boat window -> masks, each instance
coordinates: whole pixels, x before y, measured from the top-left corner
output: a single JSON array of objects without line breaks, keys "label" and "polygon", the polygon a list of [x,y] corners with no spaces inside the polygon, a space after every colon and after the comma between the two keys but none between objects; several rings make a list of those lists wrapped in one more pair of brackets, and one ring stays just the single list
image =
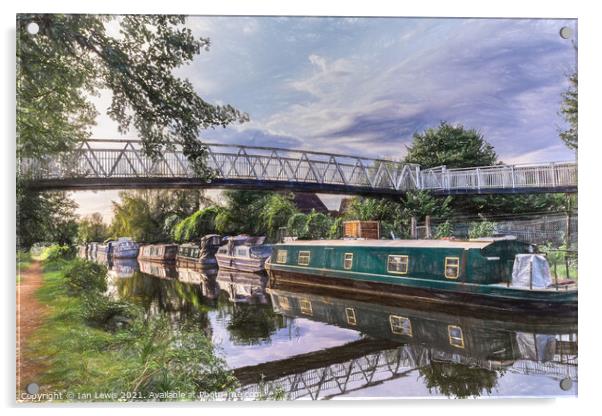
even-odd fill
[{"label": "boat window", "polygon": [[298,264],[301,265],[309,265],[310,259],[310,251],[300,251],[298,257]]},{"label": "boat window", "polygon": [[392,333],[398,335],[403,335],[413,337],[412,331],[412,327],[411,322],[409,318],[395,315],[389,315],[390,328]]},{"label": "boat window", "polygon": [[407,255],[388,255],[388,262],[387,271],[391,273],[402,274],[407,274],[409,265],[409,259]]},{"label": "boat window", "polygon": [[278,250],[277,253],[277,263],[286,263],[287,261],[287,250]]},{"label": "boat window", "polygon": [[289,302],[287,297],[283,297],[279,296],[278,299],[278,303],[283,310],[289,310],[290,308]]},{"label": "boat window", "polygon": [[345,311],[347,322],[349,325],[353,325],[353,326],[357,325],[357,322],[355,312],[353,308],[346,308]]},{"label": "boat window", "polygon": [[307,315],[312,315],[313,313],[312,306],[311,302],[307,299],[300,299],[299,302],[301,313]]},{"label": "boat window", "polygon": [[272,246],[270,245],[260,245],[256,246],[250,247],[249,252],[250,252],[252,257],[257,258],[265,258],[269,257],[272,253]]},{"label": "boat window", "polygon": [[235,254],[235,256],[240,257],[247,257],[248,255],[248,247],[243,246],[241,247],[236,247]]},{"label": "boat window", "polygon": [[446,257],[445,260],[445,277],[449,279],[457,279],[459,275],[459,257]]},{"label": "boat window", "polygon": [[448,333],[449,341],[450,345],[451,345],[458,348],[464,348],[464,341],[462,328],[458,326],[452,325],[448,325]]},{"label": "boat window", "polygon": [[345,270],[349,270],[352,268],[353,262],[353,253],[345,253],[344,256],[344,261],[343,266]]}]

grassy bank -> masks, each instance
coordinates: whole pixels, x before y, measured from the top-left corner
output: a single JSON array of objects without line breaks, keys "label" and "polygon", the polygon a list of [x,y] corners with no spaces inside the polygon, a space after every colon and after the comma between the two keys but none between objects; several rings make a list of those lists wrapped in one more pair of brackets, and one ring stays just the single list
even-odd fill
[{"label": "grassy bank", "polygon": [[17,251],[16,256],[16,260],[17,272],[16,279],[17,285],[20,281],[20,274],[28,268],[30,267],[32,261],[32,257],[30,252],[26,251]]},{"label": "grassy bank", "polygon": [[[37,292],[38,299],[49,307],[49,315],[28,347],[28,354],[32,354],[44,364],[45,370],[39,383],[43,392],[62,393],[63,400],[86,401],[175,400],[195,400],[200,393],[228,391],[236,387],[236,381],[220,359],[215,356],[211,342],[198,328],[178,327],[176,331],[164,315],[148,316],[137,305],[109,298],[104,294],[106,290],[106,267],[78,259],[69,260],[48,256],[44,263],[44,286]],[[180,392],[177,398],[167,393]]]}]

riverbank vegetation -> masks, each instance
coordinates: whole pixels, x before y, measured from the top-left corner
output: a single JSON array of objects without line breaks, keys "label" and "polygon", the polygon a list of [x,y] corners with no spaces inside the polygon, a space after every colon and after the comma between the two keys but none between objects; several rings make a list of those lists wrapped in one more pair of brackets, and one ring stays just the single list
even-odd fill
[{"label": "riverbank vegetation", "polygon": [[[38,383],[47,391],[62,392],[67,399],[120,401],[159,399],[162,393],[178,391],[184,394],[178,400],[196,399],[200,393],[231,391],[236,385],[236,380],[220,358],[216,355],[210,339],[197,328],[178,327],[175,331],[167,317],[161,314],[149,314],[136,304],[127,301],[114,299],[107,294],[106,267],[80,259],[46,255],[43,263],[44,285],[38,292],[39,300],[48,306],[49,314],[29,346],[28,352],[45,364],[46,368]],[[96,397],[97,392],[114,393],[109,397]],[[60,251],[52,247],[53,252]]]}]

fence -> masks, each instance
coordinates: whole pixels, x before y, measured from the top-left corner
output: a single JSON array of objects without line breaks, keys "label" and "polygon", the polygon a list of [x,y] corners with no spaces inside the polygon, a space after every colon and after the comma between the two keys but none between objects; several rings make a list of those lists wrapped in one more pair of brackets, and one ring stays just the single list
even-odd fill
[{"label": "fence", "polygon": [[[568,236],[569,248],[576,248],[578,240],[578,215],[573,213],[568,221],[566,214],[556,214],[552,215],[547,215],[532,219],[502,220],[494,220],[495,234],[514,235],[520,241],[541,245],[550,244],[554,247],[558,247],[566,243]],[[472,223],[482,221],[478,218],[473,221],[456,221],[450,220],[453,226],[453,235],[457,238],[467,238]],[[417,238],[427,238],[427,228],[425,225],[417,226]],[[431,228],[431,235],[435,235],[437,230],[438,225],[434,224]]]}]

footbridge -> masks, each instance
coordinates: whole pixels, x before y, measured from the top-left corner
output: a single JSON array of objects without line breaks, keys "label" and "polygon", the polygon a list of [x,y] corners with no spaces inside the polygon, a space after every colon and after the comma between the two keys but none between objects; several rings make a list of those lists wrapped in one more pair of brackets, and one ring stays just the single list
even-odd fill
[{"label": "footbridge", "polygon": [[28,188],[42,190],[95,190],[141,188],[220,188],[281,190],[385,196],[399,195],[412,190],[427,190],[438,195],[562,192],[577,192],[577,164],[573,162],[558,162],[520,165],[500,165],[450,170],[444,166],[424,170],[418,165],[388,160],[332,153],[267,147],[207,143],[207,165],[215,173],[211,179],[197,177],[180,148],[169,150],[154,159],[145,155],[140,141],[89,139],[72,152],[35,159],[22,159],[19,165],[20,175],[26,179]]}]

